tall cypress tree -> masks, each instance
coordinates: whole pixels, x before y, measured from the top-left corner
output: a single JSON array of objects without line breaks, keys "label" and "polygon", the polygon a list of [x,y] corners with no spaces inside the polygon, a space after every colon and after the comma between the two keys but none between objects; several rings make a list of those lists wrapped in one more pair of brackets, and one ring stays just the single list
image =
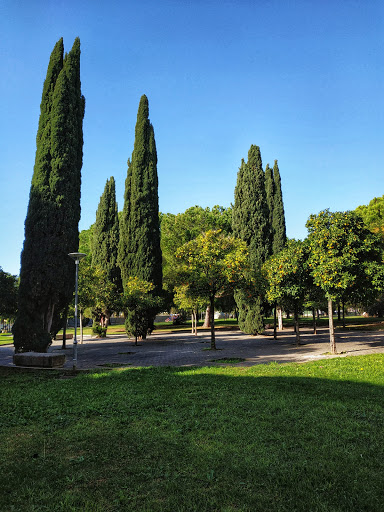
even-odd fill
[{"label": "tall cypress tree", "polygon": [[98,265],[105,270],[109,281],[115,285],[119,289],[121,289],[121,276],[120,269],[117,262],[119,237],[119,229],[118,208],[116,200],[115,181],[113,176],[107,181],[96,212],[96,220],[93,231],[92,252],[92,265]]},{"label": "tall cypress tree", "polygon": [[271,231],[265,184],[265,176],[262,167],[262,161],[259,146],[252,145],[248,153],[248,162],[246,163],[242,160],[237,179],[237,184],[235,190],[235,203],[233,209],[233,218],[232,225],[234,235],[240,238],[247,243],[252,271],[252,277],[256,285],[256,290],[249,290],[237,292],[235,296],[239,311],[239,323],[241,330],[252,335],[263,331],[263,299],[260,287],[260,274],[261,266],[271,253]]},{"label": "tall cypress tree", "polygon": [[71,51],[63,58],[63,42],[61,38],[52,52],[43,91],[37,141],[36,155],[27,215],[25,223],[25,238],[21,260],[19,299],[19,313],[14,326],[14,342],[16,352],[33,351],[45,352],[50,344],[52,335],[60,328],[60,318],[73,296],[75,266],[67,254],[78,249],[78,224],[80,217],[80,189],[83,145],[82,124],[84,113],[84,98],[81,94],[80,73],[80,40],[76,39]]},{"label": "tall cypress tree", "polygon": [[274,185],[273,171],[267,163],[265,170],[265,181],[266,197],[268,209],[269,216],[270,234],[271,238],[270,241],[271,247],[273,243],[273,221],[274,203],[275,183]]},{"label": "tall cypress tree", "polygon": [[160,244],[158,193],[157,154],[153,127],[149,119],[149,110],[147,97],[143,95],[140,100],[136,122],[134,147],[131,160],[128,160],[128,171],[125,185],[124,206],[120,223],[120,236],[118,258],[123,284],[131,277],[138,277],[155,285],[154,294],[160,294],[162,287],[162,257]]},{"label": "tall cypress tree", "polygon": [[284,248],[286,241],[286,228],[284,208],[281,185],[281,179],[277,161],[276,159],[274,162],[273,174],[274,180],[274,190],[273,213],[272,227],[273,231],[273,244],[272,248],[273,254],[277,254],[279,252]]}]

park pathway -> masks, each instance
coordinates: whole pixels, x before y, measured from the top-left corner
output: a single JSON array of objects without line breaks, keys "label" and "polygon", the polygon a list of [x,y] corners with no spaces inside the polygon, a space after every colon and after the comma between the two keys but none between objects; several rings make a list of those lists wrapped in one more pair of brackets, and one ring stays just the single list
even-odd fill
[{"label": "park pathway", "polygon": [[[102,339],[86,337],[83,344],[78,344],[78,369],[87,369],[107,367],[144,366],[208,366],[226,364],[236,364],[240,366],[249,366],[274,362],[280,363],[309,361],[323,358],[359,355],[374,353],[384,353],[384,331],[360,331],[338,332],[336,337],[338,356],[329,356],[329,338],[327,329],[319,329],[317,336],[307,329],[301,332],[302,345],[296,348],[294,332],[288,329],[278,334],[278,339],[274,341],[272,331],[267,331],[266,335],[249,336],[237,331],[226,331],[218,330],[216,334],[216,351],[210,351],[210,334],[206,331],[202,331],[196,336],[185,332],[161,333],[153,334],[146,340],[140,341],[138,346],[124,335],[116,335]],[[13,367],[13,345],[0,346],[0,366]],[[67,357],[64,368],[73,368],[73,349],[72,340],[68,340],[65,352]],[[52,352],[62,351],[61,341],[54,341],[50,348]],[[239,363],[230,362],[239,358]]]}]

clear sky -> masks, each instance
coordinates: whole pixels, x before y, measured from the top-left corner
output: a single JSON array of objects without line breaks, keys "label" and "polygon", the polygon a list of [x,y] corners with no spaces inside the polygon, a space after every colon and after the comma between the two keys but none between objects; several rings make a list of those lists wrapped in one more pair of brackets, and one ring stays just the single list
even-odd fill
[{"label": "clear sky", "polygon": [[50,54],[57,40],[63,36],[65,49],[69,51],[77,35],[81,41],[81,80],[86,102],[84,125],[84,154],[82,174],[82,214],[79,229],[87,229],[94,221],[99,199],[109,176],[116,177],[118,208],[122,210],[126,163],[132,152],[137,109],[141,95],[146,94],[149,100],[150,118],[154,127],[158,154],[160,211],[178,213],[192,206],[230,205],[233,200],[238,168],[252,143],[260,146],[264,166],[278,158],[281,173],[288,237],[305,238],[307,216],[322,209],[349,210],[383,194],[384,115],[384,2],[380,0],[213,0],[0,0],[0,63],[1,67],[0,172],[2,191],[0,198],[0,265],[4,271],[18,274],[35,152],[35,143],[42,89]]}]

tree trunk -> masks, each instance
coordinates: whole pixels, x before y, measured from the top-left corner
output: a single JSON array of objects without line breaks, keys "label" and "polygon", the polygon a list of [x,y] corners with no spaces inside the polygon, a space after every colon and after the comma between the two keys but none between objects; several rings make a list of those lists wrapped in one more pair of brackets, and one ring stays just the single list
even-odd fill
[{"label": "tree trunk", "polygon": [[277,320],[276,315],[277,317],[276,312],[276,304],[275,302],[274,309],[274,338],[276,341],[277,337],[276,328]]},{"label": "tree trunk", "polygon": [[215,337],[214,318],[214,301],[215,297],[214,295],[210,297],[210,322],[211,342],[211,350],[216,350]]},{"label": "tree trunk", "polygon": [[340,303],[338,303],[338,322],[340,322],[341,318],[341,310]]},{"label": "tree trunk", "polygon": [[278,324],[278,330],[281,331],[283,330],[283,324],[282,309],[279,305],[277,308]]},{"label": "tree trunk", "polygon": [[299,323],[299,319],[298,310],[295,310],[294,313],[294,323],[296,338],[296,346],[299,346],[300,344],[300,338]]},{"label": "tree trunk", "polygon": [[195,331],[194,333],[196,337],[197,335],[197,327],[198,315],[198,311],[196,311],[198,310],[194,311],[195,323]]},{"label": "tree trunk", "polygon": [[333,306],[332,299],[328,298],[328,308],[329,324],[330,344],[330,348],[331,354],[337,354],[336,347],[334,330],[333,315]]},{"label": "tree trunk", "polygon": [[342,320],[344,330],[346,326],[345,323],[345,304],[346,303],[342,302]]},{"label": "tree trunk", "polygon": [[312,308],[313,322],[313,333],[316,334],[317,334],[317,330],[316,317],[316,312],[315,308]]},{"label": "tree trunk", "polygon": [[65,320],[63,326],[63,334],[62,345],[62,349],[65,350],[66,348],[66,336],[67,318],[67,312],[65,315]]},{"label": "tree trunk", "polygon": [[205,328],[207,328],[211,326],[210,321],[210,306],[207,306],[206,311],[205,318],[203,326]]},{"label": "tree trunk", "polygon": [[48,307],[43,315],[43,328],[49,333],[51,329],[53,318],[54,311],[55,307],[55,304],[49,303]]},{"label": "tree trunk", "polygon": [[195,312],[193,309],[191,312],[191,333],[194,334],[194,324],[195,316]]}]

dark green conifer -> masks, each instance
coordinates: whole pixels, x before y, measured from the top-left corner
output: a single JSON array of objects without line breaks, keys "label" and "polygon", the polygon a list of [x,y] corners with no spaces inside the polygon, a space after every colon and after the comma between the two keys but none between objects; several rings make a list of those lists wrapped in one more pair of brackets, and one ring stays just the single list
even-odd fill
[{"label": "dark green conifer", "polygon": [[115,181],[113,176],[107,181],[96,212],[96,220],[93,231],[92,252],[92,265],[97,265],[105,270],[108,280],[121,290],[121,276],[120,269],[117,262],[119,235],[119,229],[118,208],[116,200]]},{"label": "dark green conifer", "polygon": [[273,171],[267,163],[265,170],[265,181],[266,197],[268,209],[269,216],[270,236],[271,236],[270,243],[272,248],[273,240],[273,229],[272,227],[273,223],[274,201],[274,187],[275,187],[273,175]]},{"label": "dark green conifer", "polygon": [[286,241],[286,228],[284,208],[281,185],[281,179],[277,161],[275,159],[273,171],[274,183],[274,194],[273,217],[272,225],[273,233],[273,243],[272,250],[273,254],[277,254],[279,252],[284,248]]},{"label": "dark green conifer", "polygon": [[27,215],[25,223],[25,238],[21,260],[21,266],[19,296],[19,314],[14,326],[14,338],[15,350],[19,352],[32,350],[42,352],[46,351],[51,342],[51,338],[61,326],[59,319],[73,297],[75,267],[68,256],[68,252],[75,252],[78,247],[78,224],[80,217],[80,189],[83,145],[82,124],[84,113],[84,98],[81,94],[80,73],[80,41],[76,38],[72,50],[63,58],[63,43],[62,38],[55,46],[51,56],[43,91],[37,141],[36,155]]},{"label": "dark green conifer", "polygon": [[262,161],[259,146],[252,145],[248,153],[248,162],[246,163],[242,160],[237,179],[237,184],[235,190],[235,203],[233,209],[233,234],[247,243],[252,271],[251,277],[255,284],[255,290],[250,289],[237,292],[235,296],[239,311],[239,323],[241,330],[252,335],[263,331],[263,314],[262,307],[263,301],[260,276],[261,266],[271,253],[271,228],[269,220],[269,214],[265,184],[265,176],[262,167]]},{"label": "dark green conifer", "polygon": [[140,101],[136,122],[134,147],[131,160],[128,160],[128,171],[125,185],[124,206],[120,223],[120,235],[118,259],[121,270],[123,284],[127,282],[129,277],[138,277],[155,285],[154,294],[160,294],[162,287],[162,259],[160,243],[158,196],[157,156],[153,126],[149,120],[148,98],[144,94]]}]

